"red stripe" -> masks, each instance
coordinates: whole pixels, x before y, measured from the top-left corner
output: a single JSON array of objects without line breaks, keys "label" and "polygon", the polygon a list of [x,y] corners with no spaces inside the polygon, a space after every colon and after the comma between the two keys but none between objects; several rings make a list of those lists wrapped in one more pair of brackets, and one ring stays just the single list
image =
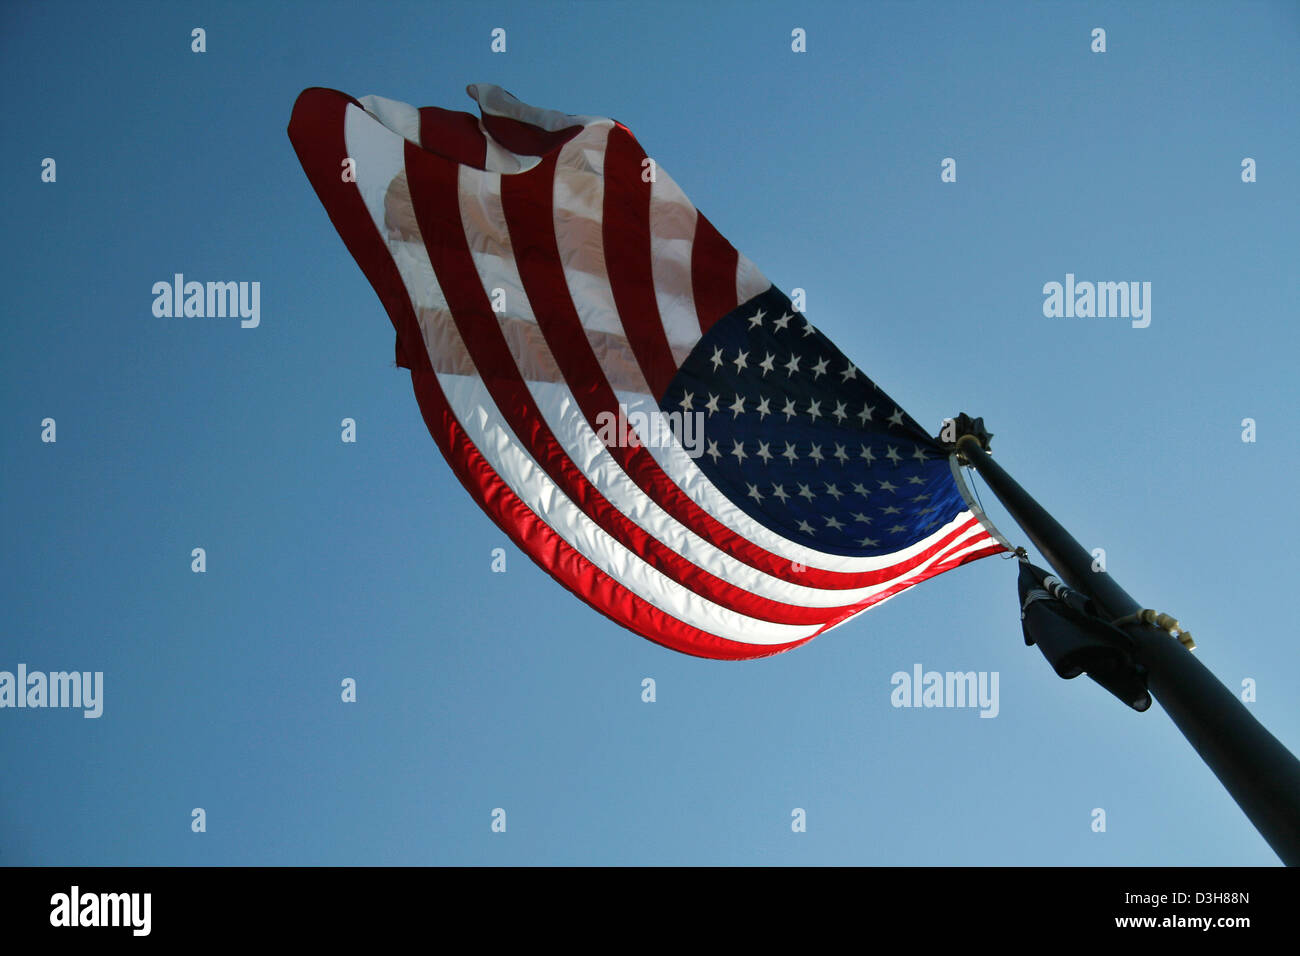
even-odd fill
[{"label": "red stripe", "polygon": [[656,300],[652,267],[650,217],[651,184],[644,180],[642,164],[647,155],[625,127],[617,124],[608,133],[604,166],[604,198],[602,214],[602,241],[606,270],[620,320],[639,365],[656,400],[663,399],[677,371],[677,363],[671,351]]},{"label": "red stripe", "polygon": [[[819,634],[903,591],[940,574],[980,558],[1007,551],[1002,545],[994,542],[991,546],[962,555],[956,559],[949,557],[936,562],[920,573],[900,581],[886,590],[875,595],[848,612],[838,615],[819,630]],[[954,553],[978,543],[980,539],[976,538],[961,542],[950,549]],[[985,536],[984,540],[993,541]]]},{"label": "red stripe", "polygon": [[702,213],[698,213],[691,262],[692,284],[695,307],[702,333],[707,333],[713,324],[739,306],[737,287],[738,253]]},{"label": "red stripe", "polygon": [[434,107],[419,108],[419,139],[423,147],[455,161],[480,169],[485,168],[486,138],[479,127],[477,117],[467,112],[455,111]]},{"label": "red stripe", "polygon": [[581,125],[570,126],[557,131],[550,131],[510,118],[483,114],[483,125],[496,142],[510,151],[522,155],[543,156],[559,148],[583,129]]},{"label": "red stripe", "polygon": [[806,642],[809,638],[778,645],[751,645],[733,641],[685,624],[630,592],[576,551],[517,497],[477,451],[449,407],[422,343],[422,335],[399,271],[354,184],[341,184],[337,170],[346,152],[343,121],[348,104],[360,106],[352,98],[333,90],[313,88],[304,91],[296,101],[288,133],[305,171],[340,236],[381,300],[400,338],[417,346],[406,350],[412,361],[412,383],[425,422],[447,461],[471,496],[513,542],[567,589],[618,624],[657,643],[684,653],[717,659],[753,659],[777,654]]}]

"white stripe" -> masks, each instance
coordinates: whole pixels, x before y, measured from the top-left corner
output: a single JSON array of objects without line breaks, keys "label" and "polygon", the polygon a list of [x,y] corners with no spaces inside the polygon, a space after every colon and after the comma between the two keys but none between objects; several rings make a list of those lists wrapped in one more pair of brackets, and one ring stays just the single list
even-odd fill
[{"label": "white stripe", "polygon": [[344,134],[348,157],[352,158],[356,164],[357,188],[369,211],[380,235],[386,240],[390,240],[390,231],[385,222],[385,199],[390,183],[404,171],[404,147],[401,135],[386,127],[373,116],[349,103],[344,113]]},{"label": "white stripe", "polygon": [[944,559],[944,563],[953,562],[963,556],[999,543],[990,539],[983,530],[976,528],[978,533],[969,536],[960,549],[954,551],[950,549]]},{"label": "white stripe", "polygon": [[682,365],[702,336],[694,302],[691,267],[694,237],[698,216],[697,211],[674,181],[661,169],[656,171],[656,180],[652,183],[649,216],[652,273],[656,300],[667,338],[678,367]]},{"label": "white stripe", "polygon": [[486,141],[484,168],[491,172],[510,174],[525,172],[541,162],[541,157],[524,157],[511,152],[502,146],[494,139],[480,120],[479,127]]},{"label": "white stripe", "polygon": [[419,111],[415,106],[374,95],[359,97],[358,102],[380,123],[393,132],[416,145],[420,146],[420,122]]},{"label": "white stripe", "polygon": [[466,89],[467,94],[478,103],[483,113],[514,119],[552,132],[576,125],[587,125],[594,122],[613,122],[600,117],[566,114],[559,111],[536,107],[524,103],[502,88],[492,84],[469,84]]},{"label": "white stripe", "polygon": [[743,304],[755,296],[765,292],[771,285],[770,281],[764,276],[754,263],[743,254],[738,252],[737,281],[737,302]]}]

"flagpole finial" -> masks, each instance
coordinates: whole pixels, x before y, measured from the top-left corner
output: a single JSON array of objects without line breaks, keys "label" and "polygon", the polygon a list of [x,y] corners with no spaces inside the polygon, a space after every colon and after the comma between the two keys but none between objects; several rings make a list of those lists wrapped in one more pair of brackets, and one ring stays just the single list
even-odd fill
[{"label": "flagpole finial", "polygon": [[993,435],[985,426],[982,417],[974,418],[965,413],[961,414],[945,423],[945,427],[939,439],[949,450],[958,453],[960,463],[967,464],[959,452],[962,441],[968,439],[974,440],[982,450],[989,452]]}]

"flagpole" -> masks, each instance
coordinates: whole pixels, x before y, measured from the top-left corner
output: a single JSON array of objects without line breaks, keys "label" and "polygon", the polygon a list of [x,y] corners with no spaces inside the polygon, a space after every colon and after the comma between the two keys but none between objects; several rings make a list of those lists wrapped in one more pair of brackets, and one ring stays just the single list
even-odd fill
[{"label": "flagpole", "polygon": [[[1171,634],[1153,625],[1134,623],[1121,626],[1132,639],[1135,660],[1146,669],[1150,691],[1279,857],[1289,866],[1300,865],[1300,761],[1261,724],[1226,686]],[[978,421],[978,432],[961,434],[954,445],[959,455],[977,470],[1033,544],[1068,585],[1091,597],[1111,622],[1143,609],[1106,571],[1094,571],[1092,556],[986,452],[988,434]]]}]

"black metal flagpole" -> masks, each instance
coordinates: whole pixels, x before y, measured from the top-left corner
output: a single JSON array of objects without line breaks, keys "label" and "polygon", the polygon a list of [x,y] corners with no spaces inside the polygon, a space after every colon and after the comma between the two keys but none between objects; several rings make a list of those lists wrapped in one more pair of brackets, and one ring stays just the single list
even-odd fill
[{"label": "black metal flagpole", "polygon": [[[1132,656],[1145,669],[1150,691],[1283,862],[1289,866],[1300,865],[1300,761],[1261,724],[1226,686],[1168,631],[1150,624],[1129,623],[1120,625],[1132,641]],[[1112,623],[1143,609],[1106,571],[1094,571],[1092,556],[989,455],[982,421],[959,417],[955,451],[978,471],[1033,544],[1068,585],[1090,597]]]}]

